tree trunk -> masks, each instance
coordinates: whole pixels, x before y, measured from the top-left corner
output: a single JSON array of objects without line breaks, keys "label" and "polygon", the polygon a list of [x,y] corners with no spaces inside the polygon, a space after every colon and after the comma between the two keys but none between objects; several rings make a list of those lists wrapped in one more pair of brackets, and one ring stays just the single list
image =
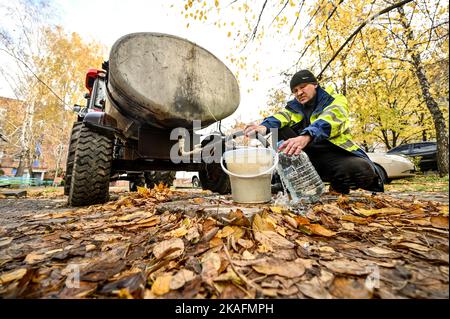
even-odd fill
[{"label": "tree trunk", "polygon": [[[430,84],[425,71],[421,58],[420,53],[415,50],[415,48],[408,47],[407,50],[411,57],[415,75],[418,79],[421,88],[422,96],[428,109],[431,114],[434,124],[436,132],[437,146],[437,160],[439,175],[442,177],[449,173],[449,144],[448,140],[449,136],[444,116],[436,101],[432,96],[430,90]],[[402,26],[405,28],[408,42],[414,40],[413,32],[406,17],[404,10],[401,7],[397,9],[400,13]]]},{"label": "tree trunk", "polygon": [[22,177],[24,172],[25,167],[23,159],[24,156],[22,155],[20,155],[19,160],[19,164],[17,168],[16,172],[14,176],[17,177]]},{"label": "tree trunk", "polygon": [[64,148],[63,144],[59,144],[58,147],[56,159],[56,163],[55,174],[54,179],[52,183],[52,186],[58,186],[57,180],[58,176],[58,172],[59,172],[63,155]]}]

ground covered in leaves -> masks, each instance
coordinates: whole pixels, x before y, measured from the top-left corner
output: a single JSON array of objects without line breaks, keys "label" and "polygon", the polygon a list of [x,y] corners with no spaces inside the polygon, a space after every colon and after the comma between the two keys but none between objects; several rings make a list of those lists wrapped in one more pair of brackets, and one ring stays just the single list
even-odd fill
[{"label": "ground covered in leaves", "polygon": [[174,191],[161,186],[151,190],[141,189],[135,193],[128,193],[106,204],[54,212],[29,213],[14,221],[0,225],[0,298],[449,298],[448,273],[449,268],[448,241],[448,203],[410,199],[397,199],[388,195],[372,195],[368,193],[352,193],[348,196],[326,193],[319,204],[295,209],[272,204],[262,205],[235,205],[229,196],[220,196],[206,193],[196,194]]}]

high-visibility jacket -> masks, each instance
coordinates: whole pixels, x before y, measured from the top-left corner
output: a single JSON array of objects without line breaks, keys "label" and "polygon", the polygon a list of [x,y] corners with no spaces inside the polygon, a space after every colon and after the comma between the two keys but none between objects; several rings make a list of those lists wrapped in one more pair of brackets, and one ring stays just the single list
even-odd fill
[{"label": "high-visibility jacket", "polygon": [[327,87],[325,90],[319,86],[317,87],[316,105],[309,120],[311,124],[299,131],[298,129],[299,125],[304,119],[304,106],[295,99],[288,102],[284,110],[266,118],[261,124],[269,129],[272,128],[282,128],[286,126],[290,126],[300,135],[309,134],[312,138],[312,142],[316,143],[324,140],[328,140],[332,143],[342,148],[359,156],[366,157],[364,152],[353,142],[349,126],[350,125],[348,103],[344,95],[335,93],[333,87]]},{"label": "high-visibility jacket", "polygon": [[274,128],[282,128],[286,126],[291,127],[299,135],[309,134],[312,138],[311,143],[316,143],[327,140],[341,148],[355,155],[363,158],[369,161],[374,168],[380,178],[379,184],[373,191],[383,191],[384,189],[379,170],[360,147],[352,141],[352,136],[350,130],[350,126],[348,102],[345,96],[341,94],[337,94],[331,85],[325,89],[318,85],[315,106],[309,120],[309,126],[301,125],[305,117],[304,106],[295,99],[288,102],[285,109],[269,117],[265,118],[261,124],[269,129]]}]

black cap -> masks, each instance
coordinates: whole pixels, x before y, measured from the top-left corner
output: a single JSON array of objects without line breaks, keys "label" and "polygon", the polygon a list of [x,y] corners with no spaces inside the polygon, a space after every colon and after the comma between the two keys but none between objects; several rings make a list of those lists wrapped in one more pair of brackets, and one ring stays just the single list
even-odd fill
[{"label": "black cap", "polygon": [[290,85],[291,91],[298,85],[304,83],[317,83],[317,80],[313,73],[308,70],[301,70],[296,73],[293,76],[290,82]]}]

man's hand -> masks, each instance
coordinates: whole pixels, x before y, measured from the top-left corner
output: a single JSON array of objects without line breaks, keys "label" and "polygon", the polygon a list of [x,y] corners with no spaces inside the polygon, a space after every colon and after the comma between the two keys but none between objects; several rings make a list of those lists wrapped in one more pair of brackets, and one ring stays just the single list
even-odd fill
[{"label": "man's hand", "polygon": [[304,135],[293,138],[291,138],[283,142],[283,143],[278,149],[278,151],[282,151],[284,148],[284,153],[288,155],[298,155],[307,145],[312,139],[313,138],[309,135]]},{"label": "man's hand", "polygon": [[262,135],[265,135],[267,130],[268,129],[264,126],[263,125],[249,124],[250,125],[246,125],[244,129],[244,133],[248,138],[248,136],[256,134],[256,132],[257,132]]}]

